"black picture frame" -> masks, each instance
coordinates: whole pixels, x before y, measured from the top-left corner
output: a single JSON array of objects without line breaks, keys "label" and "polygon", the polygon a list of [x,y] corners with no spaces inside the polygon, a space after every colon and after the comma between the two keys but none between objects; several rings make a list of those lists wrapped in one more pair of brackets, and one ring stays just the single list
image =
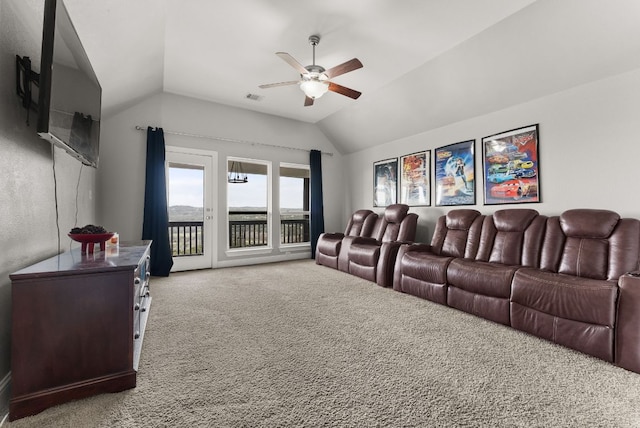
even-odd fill
[{"label": "black picture frame", "polygon": [[476,205],[475,166],[475,139],[471,139],[452,144],[435,149],[434,158],[434,168],[435,206],[449,206],[472,205]]},{"label": "black picture frame", "polygon": [[399,203],[405,204],[411,206],[431,206],[431,188],[430,183],[431,169],[430,164],[431,150],[426,150],[405,155],[400,157],[399,168]]},{"label": "black picture frame", "polygon": [[397,203],[397,196],[398,158],[392,158],[379,161],[373,163],[373,207],[385,207]]},{"label": "black picture frame", "polygon": [[484,188],[484,205],[535,203],[541,202],[540,191],[539,146],[539,124],[534,124],[487,136],[482,139]]}]

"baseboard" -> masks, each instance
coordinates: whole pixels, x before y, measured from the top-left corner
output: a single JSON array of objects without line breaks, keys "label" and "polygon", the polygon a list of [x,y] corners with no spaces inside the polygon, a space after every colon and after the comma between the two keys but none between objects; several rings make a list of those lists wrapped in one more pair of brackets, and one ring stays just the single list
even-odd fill
[{"label": "baseboard", "polygon": [[311,255],[310,250],[298,253],[284,254],[280,255],[264,257],[246,258],[234,260],[230,259],[231,260],[218,261],[217,266],[219,268],[252,265],[269,263],[305,259],[310,259]]},{"label": "baseboard", "polygon": [[8,372],[0,381],[0,420],[7,414],[9,410],[10,392],[11,376],[11,372]]}]

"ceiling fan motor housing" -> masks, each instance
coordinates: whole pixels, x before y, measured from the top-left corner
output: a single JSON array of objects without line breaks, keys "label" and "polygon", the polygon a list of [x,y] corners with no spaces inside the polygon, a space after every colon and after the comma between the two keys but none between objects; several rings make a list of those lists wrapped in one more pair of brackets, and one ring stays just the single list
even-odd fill
[{"label": "ceiling fan motor housing", "polygon": [[309,65],[304,68],[308,71],[308,74],[304,75],[304,74],[300,76],[304,79],[311,79],[315,78],[321,80],[326,80],[327,78],[326,74],[323,73],[326,71],[324,67],[317,65]]}]

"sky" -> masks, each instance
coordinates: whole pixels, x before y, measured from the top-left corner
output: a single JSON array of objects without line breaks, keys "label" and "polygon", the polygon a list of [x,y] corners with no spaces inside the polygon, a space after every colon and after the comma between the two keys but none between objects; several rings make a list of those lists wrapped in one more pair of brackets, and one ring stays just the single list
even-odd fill
[{"label": "sky", "polygon": [[[171,167],[169,171],[169,183],[168,187],[169,199],[169,206],[182,205],[197,207],[203,207],[203,170]],[[228,201],[230,207],[243,207],[247,206],[258,207],[266,207],[267,200],[266,195],[266,176],[249,174],[248,183],[234,184],[228,184]],[[302,209],[303,191],[303,179],[281,177],[281,189],[280,196],[282,201],[281,208]]]}]

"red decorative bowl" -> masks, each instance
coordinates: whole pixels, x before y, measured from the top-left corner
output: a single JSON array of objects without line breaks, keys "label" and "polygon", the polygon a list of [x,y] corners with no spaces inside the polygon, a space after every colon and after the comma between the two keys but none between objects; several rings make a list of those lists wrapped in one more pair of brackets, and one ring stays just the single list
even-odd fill
[{"label": "red decorative bowl", "polygon": [[73,240],[81,243],[81,251],[83,254],[86,253],[93,254],[95,244],[98,243],[100,244],[100,250],[103,251],[105,250],[105,245],[106,241],[110,239],[115,233],[91,234],[75,234],[69,233],[68,236]]}]

